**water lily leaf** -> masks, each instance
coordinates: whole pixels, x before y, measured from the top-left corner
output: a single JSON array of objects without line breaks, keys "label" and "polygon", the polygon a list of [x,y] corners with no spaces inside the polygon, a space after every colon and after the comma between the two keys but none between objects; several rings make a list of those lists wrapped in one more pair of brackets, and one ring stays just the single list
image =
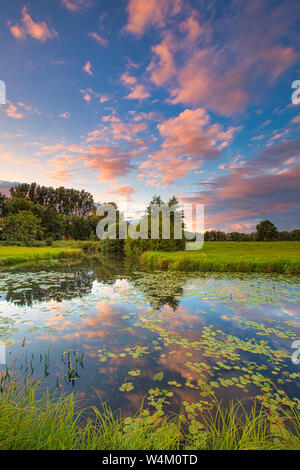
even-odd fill
[{"label": "water lily leaf", "polygon": [[164,373],[162,372],[158,372],[160,373],[155,374],[152,379],[153,381],[157,381],[161,382],[162,381],[164,377]]}]

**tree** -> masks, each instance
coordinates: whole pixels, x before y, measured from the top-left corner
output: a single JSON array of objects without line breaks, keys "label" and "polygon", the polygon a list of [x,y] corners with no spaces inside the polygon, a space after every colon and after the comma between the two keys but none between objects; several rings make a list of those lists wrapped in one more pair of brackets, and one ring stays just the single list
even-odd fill
[{"label": "tree", "polygon": [[260,241],[270,241],[278,239],[278,233],[277,229],[274,224],[269,221],[270,220],[266,220],[261,222],[256,226],[257,234],[257,240]]},{"label": "tree", "polygon": [[65,217],[57,212],[55,208],[50,206],[44,210],[41,218],[42,226],[46,238],[50,237],[54,239],[61,239],[65,235],[66,231],[66,221]]},{"label": "tree", "polygon": [[36,217],[41,218],[44,212],[44,208],[39,204],[36,204],[29,200],[25,198],[15,198],[13,199],[9,199],[7,202],[6,206],[6,210],[8,215],[12,214],[16,214],[21,211],[28,211],[33,213]]},{"label": "tree", "polygon": [[10,189],[10,196],[12,200],[18,198],[26,199],[35,204],[39,204],[45,208],[50,207],[55,207],[58,213],[68,216],[75,215],[79,217],[82,216],[87,216],[93,213],[94,207],[94,203],[93,196],[89,193],[83,190],[78,190],[61,187],[57,188],[41,186],[36,183],[28,184],[24,183]]},{"label": "tree", "polygon": [[5,218],[2,233],[2,239],[9,241],[17,241],[29,246],[36,240],[43,238],[43,232],[40,219],[34,215],[29,211],[21,211],[16,214],[11,214]]},{"label": "tree", "polygon": [[290,240],[296,241],[300,241],[300,230],[298,229],[296,229],[290,232]]},{"label": "tree", "polygon": [[7,213],[7,200],[8,200],[6,196],[0,192],[0,218],[5,217],[5,216]]},{"label": "tree", "polygon": [[163,200],[162,200],[161,196],[158,196],[154,195],[148,207],[147,208],[147,212],[150,217],[151,215],[151,206],[152,204],[159,205],[164,204]]}]

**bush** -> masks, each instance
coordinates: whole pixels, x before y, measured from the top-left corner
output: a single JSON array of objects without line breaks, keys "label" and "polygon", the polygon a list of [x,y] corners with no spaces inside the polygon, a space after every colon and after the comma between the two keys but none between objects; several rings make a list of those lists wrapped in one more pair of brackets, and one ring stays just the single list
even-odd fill
[{"label": "bush", "polygon": [[52,245],[54,241],[53,237],[48,237],[45,241],[46,246],[52,246]]},{"label": "bush", "polygon": [[119,253],[117,254],[123,254],[124,252],[124,248],[125,240],[121,239],[110,239],[108,238],[100,241],[100,245],[101,253],[105,254],[106,255]]},{"label": "bush", "polygon": [[138,256],[146,251],[161,251],[168,252],[181,251],[185,249],[185,240],[183,239],[176,240],[176,239],[163,240],[163,239],[154,240],[150,239],[140,239],[134,240],[128,237],[125,242],[125,254],[128,256]]},{"label": "bush", "polygon": [[7,240],[16,240],[28,246],[32,246],[33,243],[37,240],[42,239],[43,235],[43,232],[41,224],[41,220],[37,217],[30,211],[21,211],[17,213],[9,215],[4,219],[4,223],[2,233],[2,239]]}]

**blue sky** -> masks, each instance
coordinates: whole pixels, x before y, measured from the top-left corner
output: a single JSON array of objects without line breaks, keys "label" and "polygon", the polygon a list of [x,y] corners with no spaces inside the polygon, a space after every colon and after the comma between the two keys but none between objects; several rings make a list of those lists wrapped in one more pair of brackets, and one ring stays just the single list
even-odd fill
[{"label": "blue sky", "polygon": [[300,148],[300,106],[291,102],[292,82],[300,78],[299,45],[300,8],[297,0],[274,1],[264,0],[243,1],[161,0],[31,0],[27,2],[16,0],[2,6],[0,37],[0,79],[5,81],[7,89],[7,105],[0,105],[0,178],[3,188],[11,182],[37,182],[45,185],[83,188],[93,193],[97,202],[128,199],[140,209],[147,204],[153,194],[160,194],[166,199],[175,194],[184,202],[194,201],[205,204],[206,228],[217,228],[226,230],[251,231],[259,221],[268,218],[281,230],[299,228]]}]

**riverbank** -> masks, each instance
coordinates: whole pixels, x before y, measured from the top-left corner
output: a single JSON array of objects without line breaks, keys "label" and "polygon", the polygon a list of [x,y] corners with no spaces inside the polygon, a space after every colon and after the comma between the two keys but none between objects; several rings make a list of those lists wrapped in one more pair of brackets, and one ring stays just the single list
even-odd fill
[{"label": "riverbank", "polygon": [[241,402],[234,402],[227,411],[216,401],[211,412],[204,413],[197,419],[184,416],[160,417],[146,409],[140,411],[133,417],[122,418],[117,414],[113,414],[104,404],[101,413],[98,408],[80,409],[75,394],[57,396],[52,399],[48,393],[41,399],[37,400],[35,396],[39,383],[31,381],[22,386],[14,380],[2,389],[0,395],[0,450],[197,450],[201,449],[220,450],[295,450],[300,448],[300,417],[299,410],[291,408],[273,410],[271,414],[266,410],[258,409],[253,401],[251,410],[247,412]]},{"label": "riverbank", "polygon": [[79,248],[72,248],[66,247],[62,248],[52,247],[30,247],[8,246],[0,246],[0,266],[8,266],[30,261],[48,260],[55,259],[73,259],[78,258],[82,256],[82,250]]},{"label": "riverbank", "polygon": [[[247,272],[270,273],[300,274],[300,242],[205,242],[202,250],[191,250],[171,252],[155,251],[147,251],[140,256],[141,265],[145,268],[174,271],[228,272]],[[54,259],[75,259],[85,256],[101,257],[101,250],[99,242],[81,241],[71,241],[57,241],[50,247],[36,247],[0,246],[0,266],[7,266],[25,262]]]},{"label": "riverbank", "polygon": [[228,272],[249,272],[272,273],[300,274],[300,242],[205,242],[202,250],[173,252],[146,252],[141,255],[141,262],[144,267],[164,270],[177,271]]}]

